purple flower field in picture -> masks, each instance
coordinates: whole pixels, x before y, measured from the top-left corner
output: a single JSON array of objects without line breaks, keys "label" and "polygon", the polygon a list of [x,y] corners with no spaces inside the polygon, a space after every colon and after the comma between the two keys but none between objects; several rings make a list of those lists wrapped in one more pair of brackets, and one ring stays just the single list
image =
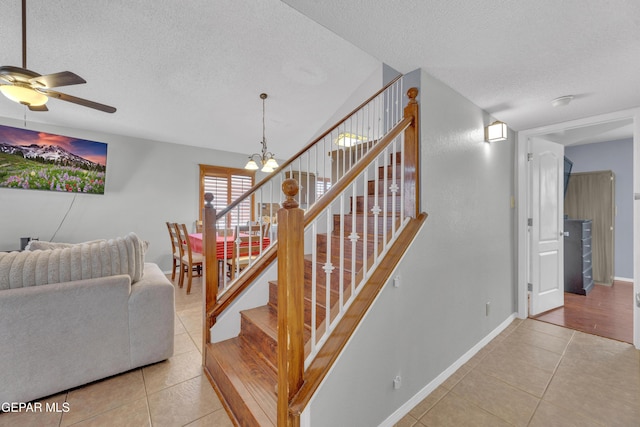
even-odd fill
[{"label": "purple flower field in picture", "polygon": [[29,189],[81,193],[104,194],[107,148],[107,144],[52,134],[4,126],[0,126],[0,187]]}]

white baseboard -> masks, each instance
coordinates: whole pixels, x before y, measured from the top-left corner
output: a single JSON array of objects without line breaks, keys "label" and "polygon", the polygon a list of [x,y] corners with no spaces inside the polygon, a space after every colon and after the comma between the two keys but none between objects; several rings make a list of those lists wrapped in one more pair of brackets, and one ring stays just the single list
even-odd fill
[{"label": "white baseboard", "polygon": [[472,357],[512,323],[517,316],[517,313],[513,313],[503,322],[444,371],[422,389],[408,401],[399,408],[384,421],[380,425],[380,427],[392,427],[397,423],[416,406],[453,374],[463,365],[471,359]]},{"label": "white baseboard", "polygon": [[634,283],[634,279],[632,278],[614,277],[614,280],[617,281],[621,281]]}]

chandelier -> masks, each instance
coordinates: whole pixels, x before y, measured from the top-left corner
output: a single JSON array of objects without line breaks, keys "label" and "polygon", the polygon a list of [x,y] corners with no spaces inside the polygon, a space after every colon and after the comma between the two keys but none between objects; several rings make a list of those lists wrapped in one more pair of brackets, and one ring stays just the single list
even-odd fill
[{"label": "chandelier", "polygon": [[261,153],[255,153],[249,156],[249,160],[245,166],[245,169],[252,170],[256,170],[260,168],[259,164],[262,164],[261,172],[271,173],[279,166],[274,157],[274,154],[267,150],[267,144],[265,136],[265,101],[268,95],[265,93],[261,93],[260,97],[263,103],[263,115],[262,119],[263,129],[263,133],[261,142],[262,146]]}]

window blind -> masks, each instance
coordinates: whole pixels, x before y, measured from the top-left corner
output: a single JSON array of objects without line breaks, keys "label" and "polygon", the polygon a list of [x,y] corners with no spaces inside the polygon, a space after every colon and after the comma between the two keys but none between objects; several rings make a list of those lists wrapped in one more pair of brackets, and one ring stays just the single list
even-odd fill
[{"label": "window blind", "polygon": [[[214,195],[213,205],[217,212],[226,208],[234,201],[240,197],[253,186],[254,181],[254,177],[252,172],[241,169],[226,168],[206,165],[200,165],[200,172],[201,178],[200,191],[201,209],[204,204],[203,199],[205,193],[210,192]],[[249,198],[234,208],[227,216],[225,227],[233,227],[239,225],[245,225],[252,219],[251,206],[251,198]]]}]

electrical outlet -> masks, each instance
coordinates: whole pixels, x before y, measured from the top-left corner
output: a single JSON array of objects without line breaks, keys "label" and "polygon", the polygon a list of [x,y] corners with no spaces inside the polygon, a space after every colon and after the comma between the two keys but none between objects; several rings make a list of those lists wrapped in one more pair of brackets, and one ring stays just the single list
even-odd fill
[{"label": "electrical outlet", "polygon": [[490,302],[487,302],[486,305],[486,316],[489,316],[490,312]]},{"label": "electrical outlet", "polygon": [[399,275],[397,276],[395,276],[393,280],[393,285],[395,288],[399,288],[400,286],[401,280]]}]

